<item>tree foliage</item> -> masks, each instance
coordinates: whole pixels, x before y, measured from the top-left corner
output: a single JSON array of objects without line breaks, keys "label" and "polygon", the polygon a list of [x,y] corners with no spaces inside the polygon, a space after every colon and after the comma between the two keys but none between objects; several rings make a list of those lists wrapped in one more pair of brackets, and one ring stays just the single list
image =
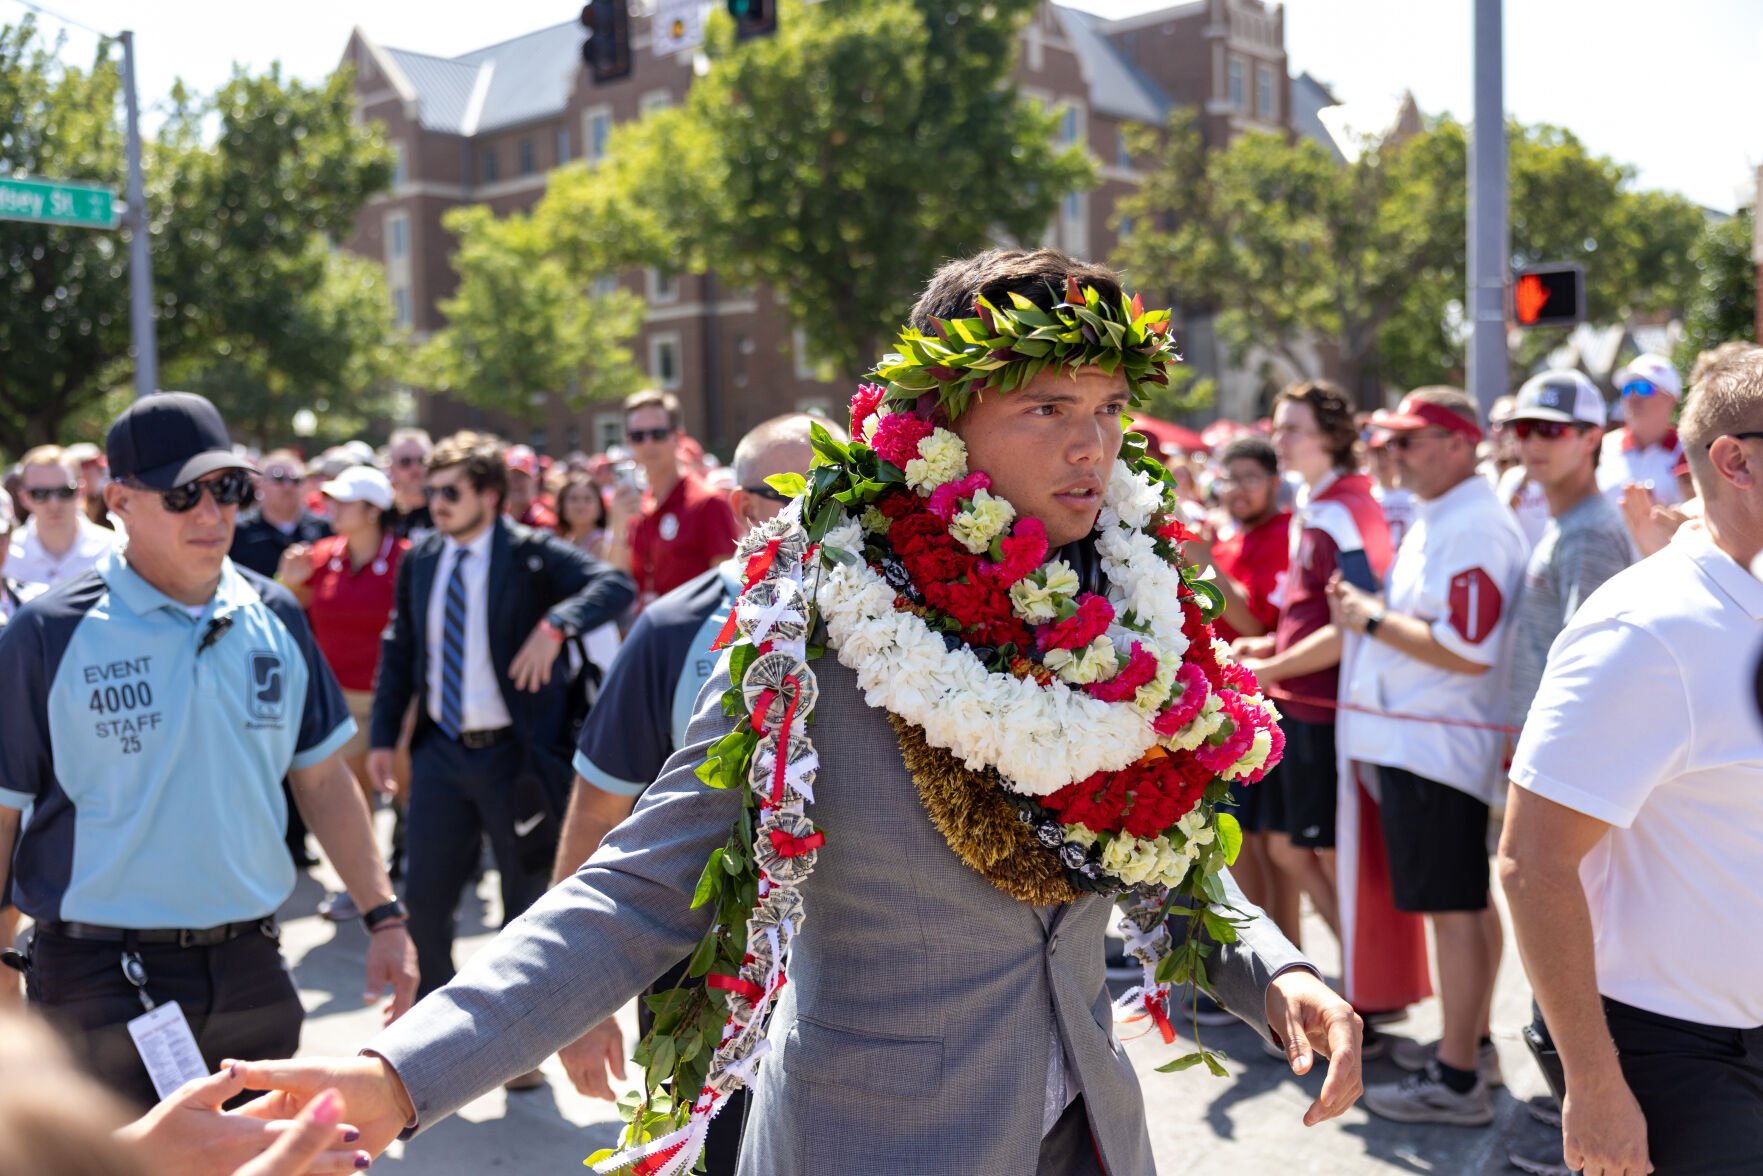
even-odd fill
[{"label": "tree foliage", "polygon": [[1756,267],[1753,261],[1754,209],[1746,206],[1731,218],[1709,225],[1687,257],[1695,272],[1695,284],[1684,321],[1685,335],[1673,358],[1679,371],[1689,373],[1698,354],[1732,340],[1756,340]]},{"label": "tree foliage", "polygon": [[[1131,269],[1167,280],[1186,310],[1217,313],[1220,335],[1240,353],[1252,342],[1275,351],[1300,371],[1315,376],[1316,352],[1300,344],[1320,341],[1369,400],[1385,386],[1406,387],[1462,379],[1464,293],[1467,277],[1467,133],[1447,117],[1408,139],[1366,143],[1355,161],[1339,165],[1313,141],[1259,133],[1244,134],[1220,151],[1202,152],[1192,114],[1178,111],[1161,133],[1142,132],[1133,148],[1156,161],[1144,187],[1121,203],[1121,214],[1137,227],[1123,242],[1119,260]],[[1555,126],[1509,126],[1509,218],[1512,265],[1576,261],[1586,268],[1588,316],[1594,321],[1618,321],[1631,313],[1681,309],[1687,302],[1694,272],[1685,260],[1703,225],[1700,211],[1679,196],[1628,190],[1631,171],[1587,151],[1571,133]],[[1565,330],[1526,332],[1512,356],[1516,374],[1563,340]]]},{"label": "tree foliage", "polygon": [[[391,155],[373,128],[353,123],[353,88],[346,72],[311,87],[272,70],[260,76],[238,73],[214,95],[198,98],[178,87],[170,116],[145,153],[158,348],[167,387],[173,377],[203,388],[254,440],[288,440],[289,415],[266,416],[263,401],[279,396],[347,402],[356,420],[377,414],[390,388],[389,315],[378,267],[337,256],[328,243],[348,236],[359,208],[391,179]],[[56,438],[131,380],[126,234],[0,222],[0,354],[0,449]],[[107,43],[88,70],[65,66],[29,20],[0,30],[0,171],[123,184],[124,166],[117,64]]]}]

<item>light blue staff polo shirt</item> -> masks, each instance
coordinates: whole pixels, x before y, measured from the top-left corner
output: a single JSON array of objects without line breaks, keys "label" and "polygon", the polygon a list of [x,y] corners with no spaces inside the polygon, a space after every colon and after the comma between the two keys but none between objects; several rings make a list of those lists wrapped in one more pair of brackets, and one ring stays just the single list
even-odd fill
[{"label": "light blue staff polo shirt", "polygon": [[18,841],[13,867],[13,902],[38,921],[74,921],[122,928],[203,928],[271,915],[293,889],[294,871],[284,840],[288,809],[279,783],[288,771],[318,763],[341,747],[356,730],[336,681],[318,651],[303,612],[287,590],[226,560],[214,599],[197,615],[149,585],[114,551],[87,574],[27,603],[0,632],[0,806],[34,810]]}]

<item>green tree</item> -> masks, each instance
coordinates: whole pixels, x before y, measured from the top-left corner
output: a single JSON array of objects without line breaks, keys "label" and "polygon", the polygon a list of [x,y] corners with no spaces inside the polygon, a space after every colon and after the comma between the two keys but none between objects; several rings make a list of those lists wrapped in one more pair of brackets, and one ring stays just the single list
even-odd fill
[{"label": "green tree", "polygon": [[1753,260],[1754,208],[1746,207],[1730,218],[1708,225],[1687,256],[1695,272],[1695,285],[1684,320],[1685,335],[1673,357],[1678,370],[1689,373],[1699,353],[1731,340],[1754,340],[1756,336],[1756,268]]},{"label": "green tree", "polygon": [[[315,87],[283,78],[278,67],[258,77],[239,73],[209,98],[176,90],[172,114],[145,155],[159,355],[165,372],[217,392],[236,387],[235,410],[271,386],[321,393],[347,374],[365,378],[376,362],[370,353],[386,340],[339,306],[371,313],[368,323],[387,326],[387,317],[360,299],[368,279],[356,264],[334,258],[326,242],[347,237],[361,204],[390,181],[392,156],[372,127],[354,125],[352,85],[344,72]],[[65,436],[70,421],[84,423],[132,377],[124,235],[0,223],[0,295],[8,308],[0,327],[0,448]],[[66,67],[28,20],[0,32],[0,169],[120,184],[123,168],[115,63],[106,44],[89,71]],[[287,434],[285,421],[264,426],[264,436]],[[359,404],[371,386],[342,390]]]}]

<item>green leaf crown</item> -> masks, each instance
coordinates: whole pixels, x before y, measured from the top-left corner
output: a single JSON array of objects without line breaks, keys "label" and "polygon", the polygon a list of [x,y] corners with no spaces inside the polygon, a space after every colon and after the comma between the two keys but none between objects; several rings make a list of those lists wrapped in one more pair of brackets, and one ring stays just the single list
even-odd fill
[{"label": "green leaf crown", "polygon": [[1064,300],[1046,311],[1021,294],[1010,292],[1010,307],[1000,308],[981,295],[974,304],[975,318],[932,319],[929,333],[908,327],[898,337],[898,350],[883,357],[873,375],[886,383],[886,400],[897,407],[909,406],[928,418],[934,406],[950,421],[960,417],[976,394],[989,389],[1004,393],[1015,391],[1047,369],[1096,367],[1109,376],[1118,371],[1126,378],[1135,403],[1143,397],[1143,384],[1168,385],[1168,366],[1180,360],[1170,336],[1170,310],[1145,311],[1141,296],[1121,297],[1118,306],[1104,299],[1098,291],[1068,275]]}]

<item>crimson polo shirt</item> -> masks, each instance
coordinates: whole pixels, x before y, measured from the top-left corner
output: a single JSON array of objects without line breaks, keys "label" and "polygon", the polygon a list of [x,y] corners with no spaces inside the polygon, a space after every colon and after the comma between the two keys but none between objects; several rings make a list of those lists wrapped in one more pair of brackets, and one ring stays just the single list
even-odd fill
[{"label": "crimson polo shirt", "polygon": [[[1246,589],[1245,603],[1249,612],[1270,633],[1277,627],[1290,554],[1290,512],[1281,512],[1254,527],[1238,531],[1214,544],[1213,557],[1218,569]],[[1213,623],[1214,633],[1227,643],[1241,636],[1221,618]]]},{"label": "crimson polo shirt", "polygon": [[725,494],[713,490],[692,473],[679,480],[662,503],[646,503],[644,513],[630,525],[630,541],[633,575],[643,604],[689,581],[732,556],[742,531]]},{"label": "crimson polo shirt", "polygon": [[394,591],[398,561],[411,544],[386,532],[378,553],[357,571],[352,570],[346,540],[341,535],[323,539],[309,548],[313,571],[307,583],[310,593],[307,612],[317,646],[343,689],[351,691],[371,691],[380,650],[380,639],[394,604]]}]

